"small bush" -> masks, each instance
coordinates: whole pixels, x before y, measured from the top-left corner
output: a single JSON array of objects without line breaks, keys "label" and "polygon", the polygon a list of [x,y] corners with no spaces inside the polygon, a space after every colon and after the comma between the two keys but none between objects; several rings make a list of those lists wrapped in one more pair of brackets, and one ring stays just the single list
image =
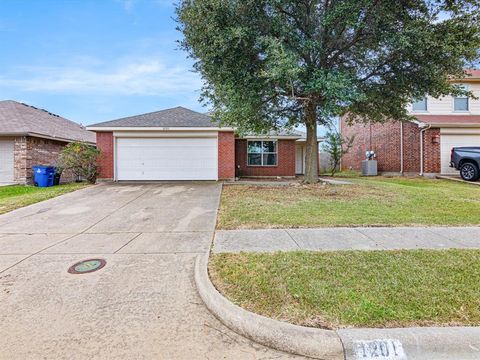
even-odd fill
[{"label": "small bush", "polygon": [[330,131],[326,133],[325,140],[322,147],[325,152],[329,154],[330,158],[331,174],[333,177],[340,166],[340,162],[344,155],[346,155],[352,147],[354,140],[354,136],[349,138],[345,138],[338,132],[334,131]]},{"label": "small bush", "polygon": [[98,162],[97,162],[100,151],[95,147],[86,143],[80,142],[74,142],[67,145],[63,150],[58,161],[58,166],[64,170],[70,170],[77,176],[85,179],[90,183],[95,183],[98,175]]}]

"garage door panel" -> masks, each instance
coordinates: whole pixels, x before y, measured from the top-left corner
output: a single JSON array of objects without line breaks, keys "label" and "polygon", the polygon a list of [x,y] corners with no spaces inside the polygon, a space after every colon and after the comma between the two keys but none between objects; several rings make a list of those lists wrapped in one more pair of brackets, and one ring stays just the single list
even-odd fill
[{"label": "garage door panel", "polygon": [[216,180],[218,175],[217,166],[217,138],[117,138],[117,180]]},{"label": "garage door panel", "polygon": [[12,183],[14,180],[14,140],[0,140],[0,183]]},{"label": "garage door panel", "polygon": [[451,150],[453,147],[480,146],[480,134],[467,134],[463,135],[459,134],[441,134],[441,174],[458,174],[458,171],[453,168],[449,166],[451,155]]}]

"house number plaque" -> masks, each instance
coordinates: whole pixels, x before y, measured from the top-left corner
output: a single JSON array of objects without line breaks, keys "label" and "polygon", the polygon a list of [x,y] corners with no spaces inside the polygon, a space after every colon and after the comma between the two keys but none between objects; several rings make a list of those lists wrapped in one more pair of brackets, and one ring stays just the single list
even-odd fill
[{"label": "house number plaque", "polygon": [[362,341],[354,341],[354,352],[355,360],[368,360],[372,359],[381,360],[407,360],[407,357],[402,346],[401,342],[395,339],[376,339],[378,340]]}]

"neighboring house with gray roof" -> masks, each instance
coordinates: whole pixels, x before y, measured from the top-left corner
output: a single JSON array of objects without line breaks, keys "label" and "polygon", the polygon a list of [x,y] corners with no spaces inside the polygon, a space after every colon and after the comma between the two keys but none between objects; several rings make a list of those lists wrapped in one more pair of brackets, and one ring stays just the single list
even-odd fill
[{"label": "neighboring house with gray roof", "polygon": [[238,177],[292,177],[303,172],[305,160],[305,134],[295,130],[284,130],[263,135],[250,134],[240,137],[232,127],[220,127],[210,116],[181,107],[169,109],[104,122],[88,126],[87,129],[97,133],[97,147],[101,150],[99,179],[119,181],[124,180],[229,180]]},{"label": "neighboring house with gray roof", "polygon": [[[18,183],[23,184],[32,183],[33,172],[32,165],[55,165],[59,155],[64,146],[73,141],[82,141],[95,145],[95,134],[76,123],[42,109],[37,108],[26,104],[10,100],[0,101],[0,183]],[[66,173],[62,181],[73,180]]]}]

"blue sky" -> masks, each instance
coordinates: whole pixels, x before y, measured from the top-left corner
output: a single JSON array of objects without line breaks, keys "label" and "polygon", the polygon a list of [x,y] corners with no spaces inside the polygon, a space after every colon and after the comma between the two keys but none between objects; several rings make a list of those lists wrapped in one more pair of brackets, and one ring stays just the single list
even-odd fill
[{"label": "blue sky", "polygon": [[199,75],[192,72],[192,63],[178,47],[176,41],[182,37],[176,29],[174,7],[171,0],[0,0],[0,100],[12,99],[43,108],[83,124],[87,124],[181,105],[199,111],[207,111],[198,102],[201,81]]}]

